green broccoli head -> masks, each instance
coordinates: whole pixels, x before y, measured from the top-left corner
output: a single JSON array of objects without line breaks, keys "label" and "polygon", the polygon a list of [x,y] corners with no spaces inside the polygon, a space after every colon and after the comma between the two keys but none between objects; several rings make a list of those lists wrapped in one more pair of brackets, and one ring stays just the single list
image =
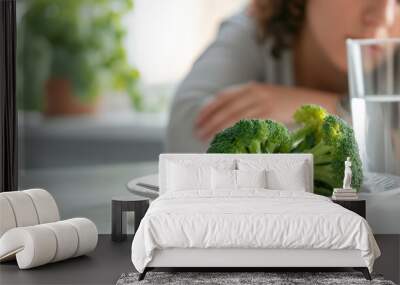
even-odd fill
[{"label": "green broccoli head", "polygon": [[241,120],[231,127],[220,132],[213,139],[207,152],[214,153],[312,153],[314,158],[314,192],[322,195],[331,196],[333,188],[342,186],[344,174],[344,162],[349,156],[352,163],[352,187],[358,190],[361,185],[363,177],[361,161],[357,145],[352,128],[344,121],[336,116],[330,115],[321,107],[314,105],[304,105],[295,112],[294,117],[297,123],[302,124],[299,129],[290,134],[288,130],[283,124],[270,120]]},{"label": "green broccoli head", "polygon": [[312,153],[314,157],[314,175],[315,193],[328,196],[332,194],[333,188],[338,188],[342,186],[344,175],[344,162],[349,156],[352,162],[352,170],[353,174],[352,181],[352,187],[358,190],[361,185],[363,177],[361,160],[359,154],[358,148],[352,128],[344,121],[338,117],[333,115],[327,115],[324,119],[320,129],[320,140],[311,148],[303,150],[304,153]]},{"label": "green broccoli head", "polygon": [[243,120],[217,134],[212,141],[208,150],[206,151],[209,153],[264,153],[287,152],[291,149],[291,144],[289,132],[285,126],[272,120],[248,119],[250,120]]}]

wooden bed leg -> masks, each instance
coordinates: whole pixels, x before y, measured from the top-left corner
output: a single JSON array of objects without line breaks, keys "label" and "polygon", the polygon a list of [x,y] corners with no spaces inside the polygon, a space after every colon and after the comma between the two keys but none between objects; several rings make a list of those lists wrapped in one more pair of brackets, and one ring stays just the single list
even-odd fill
[{"label": "wooden bed leg", "polygon": [[366,280],[372,280],[371,276],[367,267],[358,267],[353,269],[356,269],[354,270],[360,271],[362,272]]},{"label": "wooden bed leg", "polygon": [[146,267],[143,272],[139,274],[138,281],[142,281],[145,277],[146,274],[148,270]]},{"label": "wooden bed leg", "polygon": [[363,267],[365,268],[362,268],[362,272],[364,276],[367,280],[372,280],[371,276],[367,267]]}]

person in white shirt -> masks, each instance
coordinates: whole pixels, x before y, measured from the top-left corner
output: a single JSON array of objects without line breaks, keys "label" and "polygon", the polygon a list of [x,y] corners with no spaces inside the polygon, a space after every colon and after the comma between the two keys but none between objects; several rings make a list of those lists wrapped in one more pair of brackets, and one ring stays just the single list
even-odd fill
[{"label": "person in white shirt", "polygon": [[300,105],[308,103],[318,104],[326,108],[329,112],[336,113],[338,102],[347,94],[347,65],[345,39],[350,38],[379,38],[400,36],[400,1],[392,0],[253,0],[245,11],[228,19],[223,23],[215,40],[198,59],[178,89],[173,102],[167,133],[166,151],[171,152],[205,152],[210,141],[216,133],[243,118],[269,118],[288,124],[292,123],[292,114]]}]

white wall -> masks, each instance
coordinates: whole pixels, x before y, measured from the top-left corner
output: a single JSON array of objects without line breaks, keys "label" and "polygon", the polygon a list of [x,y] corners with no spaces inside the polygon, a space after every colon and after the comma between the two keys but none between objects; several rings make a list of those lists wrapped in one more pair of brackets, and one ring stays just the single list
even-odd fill
[{"label": "white wall", "polygon": [[242,9],[248,1],[243,0],[136,0],[134,10],[126,16],[125,23],[129,29],[126,41],[129,62],[133,64],[140,70],[142,83],[146,85],[154,85],[174,83],[181,79],[190,68],[193,62],[210,42],[214,37],[221,20]]}]

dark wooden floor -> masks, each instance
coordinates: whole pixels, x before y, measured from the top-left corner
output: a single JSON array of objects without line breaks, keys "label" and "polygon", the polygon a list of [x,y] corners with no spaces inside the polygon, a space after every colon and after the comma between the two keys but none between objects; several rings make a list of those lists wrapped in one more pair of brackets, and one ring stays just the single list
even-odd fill
[{"label": "dark wooden floor", "polygon": [[400,235],[375,235],[375,238],[378,244],[381,251],[381,257],[376,260],[374,267],[375,272],[383,274],[386,279],[391,280],[397,284],[400,284]]},{"label": "dark wooden floor", "polygon": [[[131,238],[124,242],[118,243],[112,242],[109,235],[100,235],[97,249],[92,253],[87,256],[80,257],[28,270],[19,270],[15,262],[9,262],[0,265],[0,285],[19,284],[115,284],[121,274],[125,272],[130,272],[134,271],[130,256]],[[384,274],[385,278],[393,281],[398,284],[400,280],[400,235],[377,235],[376,239],[382,251],[382,257],[377,260],[375,264],[375,272]]]}]

